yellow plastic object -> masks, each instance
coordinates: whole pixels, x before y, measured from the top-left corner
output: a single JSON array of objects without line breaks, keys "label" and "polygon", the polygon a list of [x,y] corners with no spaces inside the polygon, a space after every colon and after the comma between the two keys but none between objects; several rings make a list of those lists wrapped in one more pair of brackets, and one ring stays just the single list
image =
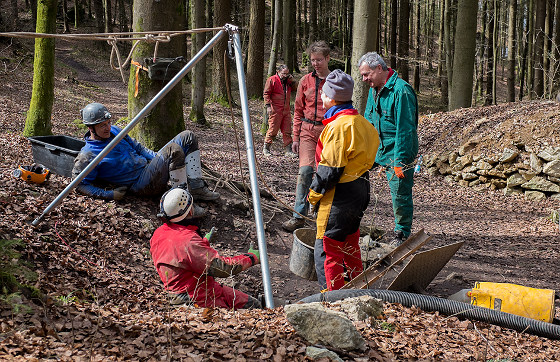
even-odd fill
[{"label": "yellow plastic object", "polygon": [[525,317],[550,323],[554,317],[554,299],[555,291],[548,289],[539,289],[506,283],[477,282],[474,287],[468,294],[471,298],[471,304],[476,306],[488,308]]},{"label": "yellow plastic object", "polygon": [[16,178],[20,178],[29,183],[41,184],[48,180],[50,175],[50,171],[42,165],[38,165],[34,164],[33,166],[20,166],[13,171],[12,175]]}]

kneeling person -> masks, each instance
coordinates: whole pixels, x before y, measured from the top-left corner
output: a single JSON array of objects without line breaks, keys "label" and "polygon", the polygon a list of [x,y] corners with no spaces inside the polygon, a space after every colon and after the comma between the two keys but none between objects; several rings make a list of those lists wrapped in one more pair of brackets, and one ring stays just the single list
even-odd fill
[{"label": "kneeling person", "polygon": [[[128,135],[123,138],[77,186],[77,190],[86,195],[107,199],[121,200],[127,191],[140,195],[160,195],[168,189],[168,180],[172,187],[188,182],[192,194],[195,199],[209,201],[217,199],[219,194],[208,189],[202,178],[200,159],[200,152],[196,135],[189,131],[183,131],[169,142],[157,153],[145,147]],[[91,103],[81,110],[82,120],[89,130],[84,137],[86,144],[80,151],[76,158],[72,172],[74,178],[78,176],[87,166],[115,137],[122,129],[111,125],[111,115],[104,105],[97,103]],[[97,180],[119,186],[113,190],[106,190],[94,185]]]},{"label": "kneeling person", "polygon": [[221,285],[214,280],[218,277],[227,277],[238,274],[252,266],[259,263],[259,254],[258,250],[249,249],[248,253],[233,257],[224,257],[211,247],[208,240],[200,235],[199,230],[195,225],[189,224],[193,201],[192,197],[186,189],[178,187],[166,192],[161,199],[159,216],[165,222],[154,233],[150,241],[150,250],[155,267],[166,289],[172,296],[171,304],[177,304],[193,302],[202,307],[221,307],[231,309],[238,309],[261,308],[261,304],[257,299],[230,287]]}]

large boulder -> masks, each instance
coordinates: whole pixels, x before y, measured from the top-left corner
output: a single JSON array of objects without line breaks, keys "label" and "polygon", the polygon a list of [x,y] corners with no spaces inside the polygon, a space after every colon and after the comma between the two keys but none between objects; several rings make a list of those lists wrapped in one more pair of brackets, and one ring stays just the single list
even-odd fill
[{"label": "large boulder", "polygon": [[556,193],[560,192],[560,186],[540,176],[535,176],[529,181],[520,186],[525,189],[532,190],[547,192],[552,192]]},{"label": "large boulder", "polygon": [[531,190],[527,190],[526,192],[525,190],[525,197],[527,200],[536,201],[540,201],[546,199],[546,195],[543,192]]},{"label": "large boulder", "polygon": [[352,298],[348,298],[332,303],[335,306],[339,306],[352,321],[361,321],[372,318],[376,318],[383,313],[383,302],[379,299],[374,298],[371,296],[363,296]]},{"label": "large boulder", "polygon": [[518,150],[516,149],[509,148],[505,148],[499,160],[502,163],[512,162],[519,154]]},{"label": "large boulder", "polygon": [[345,350],[364,349],[366,344],[362,336],[350,320],[343,313],[334,311],[327,309],[322,303],[297,304],[286,305],[284,309],[287,319],[293,326],[297,333],[299,334],[312,344],[322,344]]},{"label": "large boulder", "polygon": [[560,147],[548,147],[538,152],[537,156],[548,162],[550,162],[556,160],[560,160]]},{"label": "large boulder", "polygon": [[511,175],[510,175],[507,180],[507,187],[509,188],[521,185],[527,182],[527,180],[519,173],[515,173]]},{"label": "large boulder", "polygon": [[547,163],[543,165],[542,172],[545,174],[554,177],[560,177],[560,160],[554,160],[552,161]]}]

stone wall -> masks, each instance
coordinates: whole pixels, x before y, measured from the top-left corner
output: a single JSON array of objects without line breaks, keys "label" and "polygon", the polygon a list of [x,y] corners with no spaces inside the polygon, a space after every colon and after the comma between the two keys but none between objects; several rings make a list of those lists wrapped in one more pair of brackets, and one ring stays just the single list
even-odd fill
[{"label": "stone wall", "polygon": [[454,150],[432,155],[426,158],[424,162],[430,175],[444,175],[446,180],[450,182],[457,182],[461,185],[480,189],[503,190],[504,195],[517,194],[524,194],[527,199],[536,200],[541,200],[548,197],[560,200],[560,147],[546,147],[540,150],[533,150],[520,143],[515,144],[505,147],[501,153],[487,156],[473,152],[479,142],[471,140]]}]

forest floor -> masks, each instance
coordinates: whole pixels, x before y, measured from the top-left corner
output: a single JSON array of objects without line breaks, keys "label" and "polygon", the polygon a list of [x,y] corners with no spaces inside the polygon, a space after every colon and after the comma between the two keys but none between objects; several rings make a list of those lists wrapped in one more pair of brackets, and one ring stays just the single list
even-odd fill
[{"label": "forest floor", "polygon": [[[249,311],[203,310],[192,307],[170,308],[149,254],[149,238],[159,223],[157,219],[158,199],[146,199],[130,196],[119,202],[95,200],[73,192],[34,229],[30,224],[71,180],[55,174],[43,185],[27,184],[11,175],[15,167],[33,164],[30,142],[21,136],[31,96],[33,51],[29,43],[22,45],[1,45],[0,94],[0,239],[23,241],[17,249],[21,254],[20,279],[38,288],[46,298],[38,299],[27,293],[2,295],[0,322],[0,359],[71,360],[267,360],[304,360],[307,342],[295,333],[281,309]],[[413,233],[421,229],[433,237],[426,249],[463,241],[464,245],[426,289],[433,296],[446,297],[462,288],[472,288],[477,281],[513,283],[538,288],[557,289],[559,268],[558,225],[548,217],[559,206],[553,201],[530,202],[519,196],[506,196],[496,191],[478,191],[445,182],[443,178],[422,172],[416,176],[414,191],[415,211]],[[444,359],[449,360],[560,360],[560,342],[482,323],[465,321],[385,302],[384,314],[378,322],[358,326],[367,342],[367,351],[342,355],[343,359],[368,360]],[[487,149],[498,149],[518,136],[511,131],[511,119],[533,119],[538,144],[558,145],[558,139],[550,129],[560,130],[558,103],[535,101],[422,115],[419,126],[420,152],[426,156],[456,147],[474,134],[490,132],[496,136],[486,143]],[[56,43],[56,83],[52,122],[54,134],[83,137],[83,130],[79,126],[79,110],[92,101],[104,103],[117,120],[127,116],[127,90],[117,71],[110,70],[107,58],[99,58],[99,43],[78,48],[71,43]],[[249,182],[240,109],[234,109],[236,126],[232,127],[229,109],[208,103],[205,114],[212,127],[204,128],[186,120],[186,128],[198,134],[203,163],[226,179]],[[288,265],[294,236],[283,231],[280,226],[291,214],[279,201],[263,196],[262,201],[273,294],[293,302],[320,291],[316,284],[291,274]],[[243,206],[245,196],[208,181],[222,196],[217,202],[201,204],[209,210],[200,227],[205,233],[214,225],[217,229],[213,246],[227,256],[245,252],[256,235],[252,212]],[[293,205],[298,162],[282,155],[278,140],[273,146],[274,157],[266,158],[257,151],[257,160],[264,177],[258,184],[266,186],[287,205]],[[372,200],[363,220],[389,233],[393,226],[391,199],[385,179],[371,174]],[[255,267],[223,282],[256,296],[263,291],[260,268]],[[263,103],[251,99],[250,104],[255,150],[261,151],[263,136],[258,132]],[[28,270],[36,272],[36,278],[22,275]],[[382,322],[394,327],[381,329]]]}]

